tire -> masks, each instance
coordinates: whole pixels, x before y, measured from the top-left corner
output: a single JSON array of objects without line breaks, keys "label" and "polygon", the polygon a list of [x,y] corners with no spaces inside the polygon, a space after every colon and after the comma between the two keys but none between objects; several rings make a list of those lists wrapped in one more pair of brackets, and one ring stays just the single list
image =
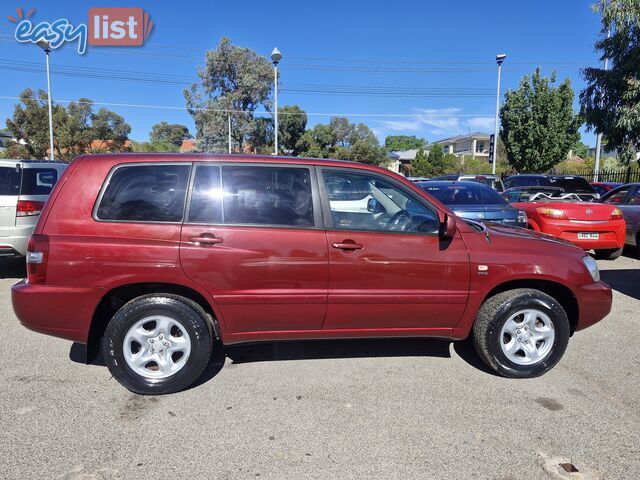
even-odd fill
[{"label": "tire", "polygon": [[595,250],[595,258],[603,260],[614,260],[621,256],[622,252],[623,252],[623,248],[619,248],[617,249],[613,249]]},{"label": "tire", "polygon": [[[533,378],[544,374],[556,365],[565,352],[570,334],[570,326],[566,313],[560,304],[552,297],[536,289],[515,289],[500,293],[488,299],[481,307],[474,323],[473,332],[475,349],[483,361],[499,375],[511,378]],[[514,325],[518,330],[510,329]],[[527,353],[533,347],[535,351]],[[533,318],[533,322],[525,320]]]},{"label": "tire", "polygon": [[135,393],[143,395],[158,395],[178,392],[192,385],[204,371],[209,361],[213,346],[213,328],[204,311],[197,303],[179,296],[167,294],[152,294],[136,298],[124,305],[113,317],[107,326],[102,343],[104,360],[114,378],[126,388]]}]

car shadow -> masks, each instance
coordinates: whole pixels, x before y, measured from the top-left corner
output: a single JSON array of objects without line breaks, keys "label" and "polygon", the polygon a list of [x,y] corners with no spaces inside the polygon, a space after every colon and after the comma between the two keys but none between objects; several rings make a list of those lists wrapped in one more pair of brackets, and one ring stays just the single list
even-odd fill
[{"label": "car shadow", "polygon": [[[261,342],[223,347],[218,341],[216,343],[209,363],[198,379],[189,389],[194,388],[207,382],[216,376],[222,369],[227,358],[235,365],[248,363],[305,360],[366,358],[405,357],[426,357],[451,358],[450,348],[451,344],[457,355],[471,366],[493,376],[497,375],[485,365],[476,353],[471,341],[457,341],[423,338],[389,338],[385,339],[347,339],[333,340],[279,341]],[[70,360],[77,363],[87,364],[87,350],[85,345],[76,342],[72,344],[69,355]],[[101,354],[98,354],[89,364],[105,367]]]},{"label": "car shadow", "polygon": [[628,245],[626,245],[623,250],[623,254],[622,255],[629,258],[636,259],[640,258],[638,254],[638,249],[635,247]]},{"label": "car shadow", "polygon": [[611,270],[601,270],[600,273],[601,279],[617,291],[635,299],[640,299],[640,269],[615,269]]},{"label": "car shadow", "polygon": [[21,279],[26,277],[26,264],[24,258],[0,258],[0,279]]}]

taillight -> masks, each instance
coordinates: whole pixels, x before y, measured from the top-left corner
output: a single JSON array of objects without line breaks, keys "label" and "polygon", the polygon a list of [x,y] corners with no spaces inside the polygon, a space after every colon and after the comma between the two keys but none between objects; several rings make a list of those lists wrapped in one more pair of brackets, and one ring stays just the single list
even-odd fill
[{"label": "taillight", "polygon": [[536,210],[538,214],[545,218],[552,219],[565,220],[569,218],[561,210],[552,208],[544,207],[537,207]]},{"label": "taillight", "polygon": [[16,217],[22,217],[39,215],[44,207],[45,203],[43,202],[37,201],[19,200],[17,204],[16,213]]},{"label": "taillight", "polygon": [[26,258],[27,268],[27,278],[29,283],[34,284],[40,284],[45,283],[49,248],[49,240],[47,235],[41,234],[33,234],[29,239]]},{"label": "taillight", "polygon": [[610,219],[611,220],[620,220],[623,218],[623,214],[622,211],[615,207],[611,214]]}]

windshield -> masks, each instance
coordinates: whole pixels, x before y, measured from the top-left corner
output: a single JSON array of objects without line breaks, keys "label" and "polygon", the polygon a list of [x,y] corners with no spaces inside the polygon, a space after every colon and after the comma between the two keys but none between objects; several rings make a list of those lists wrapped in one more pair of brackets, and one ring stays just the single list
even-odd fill
[{"label": "windshield", "polygon": [[593,188],[584,178],[580,177],[565,177],[559,178],[551,179],[551,184],[558,187],[563,188],[566,192],[579,193],[596,193]]},{"label": "windshield", "polygon": [[505,182],[505,188],[509,188],[523,186],[549,186],[552,184],[548,178],[540,176],[529,176],[523,175],[521,176],[513,176],[508,178]]},{"label": "windshield", "polygon": [[425,184],[420,185],[422,189],[433,196],[446,205],[503,205],[507,204],[506,200],[501,197],[497,192],[483,184],[474,185],[472,184],[459,184],[455,183],[447,185]]},{"label": "windshield", "polygon": [[15,167],[0,167],[0,195],[19,195],[20,191],[20,174]]}]

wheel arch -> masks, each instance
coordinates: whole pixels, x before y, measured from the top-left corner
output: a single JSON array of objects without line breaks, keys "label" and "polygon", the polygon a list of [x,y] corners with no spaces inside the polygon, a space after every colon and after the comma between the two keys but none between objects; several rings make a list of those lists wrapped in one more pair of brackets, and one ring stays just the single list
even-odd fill
[{"label": "wheel arch", "polygon": [[217,315],[211,302],[201,293],[193,288],[178,284],[155,282],[126,284],[115,287],[108,291],[99,302],[92,317],[87,340],[86,357],[86,362],[89,363],[97,357],[100,350],[100,341],[111,318],[123,305],[137,297],[150,294],[166,294],[177,295],[196,302],[211,317],[213,329],[217,338],[221,338],[220,328]]},{"label": "wheel arch", "polygon": [[519,279],[502,283],[494,287],[488,293],[482,301],[482,305],[490,298],[505,291],[521,288],[527,288],[539,290],[558,301],[565,311],[569,320],[571,336],[576,330],[579,318],[579,306],[576,298],[571,289],[560,283],[551,280],[533,279]]}]

